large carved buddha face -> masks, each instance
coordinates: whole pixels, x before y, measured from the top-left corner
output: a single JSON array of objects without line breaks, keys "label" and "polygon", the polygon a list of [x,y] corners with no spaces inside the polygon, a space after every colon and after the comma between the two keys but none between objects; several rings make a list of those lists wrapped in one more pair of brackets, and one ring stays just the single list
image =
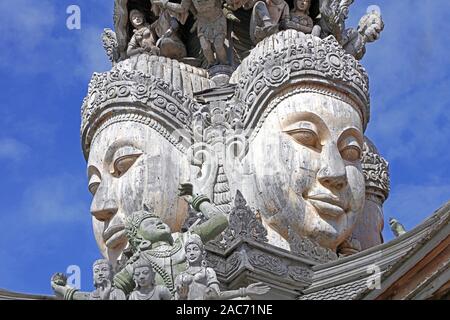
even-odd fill
[{"label": "large carved buddha face", "polygon": [[132,121],[116,122],[97,132],[92,142],[88,162],[89,189],[93,195],[91,207],[95,237],[102,254],[114,264],[127,244],[124,226],[125,218],[134,212],[142,210],[144,204],[149,205],[174,232],[179,230],[184,221],[187,210],[187,204],[178,197],[178,188],[180,181],[186,173],[187,161],[184,155],[167,140],[147,125]]},{"label": "large carved buddha face", "polygon": [[247,160],[251,167],[256,184],[256,205],[261,208],[266,223],[284,238],[288,238],[289,228],[296,234],[313,239],[323,246],[334,250],[349,236],[364,205],[365,185],[360,161],[363,143],[363,130],[360,115],[351,105],[331,96],[314,93],[302,93],[298,92],[282,100],[267,117],[259,132],[250,144]]}]

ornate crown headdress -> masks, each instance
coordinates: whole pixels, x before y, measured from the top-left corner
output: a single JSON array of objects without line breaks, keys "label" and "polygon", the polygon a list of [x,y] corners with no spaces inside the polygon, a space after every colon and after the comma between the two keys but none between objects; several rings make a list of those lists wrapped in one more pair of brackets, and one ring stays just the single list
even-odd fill
[{"label": "ornate crown headdress", "polygon": [[156,218],[160,219],[161,218],[157,215],[148,211],[138,211],[133,213],[125,219],[125,228],[126,234],[128,239],[132,239],[136,237],[139,227],[142,222],[143,221],[148,218]]},{"label": "ornate crown headdress", "polygon": [[389,165],[387,161],[380,155],[377,149],[373,143],[365,136],[365,141],[363,150],[362,165],[363,173],[365,178],[366,188],[366,193],[376,191],[384,197],[383,201],[387,199],[389,195],[390,188]]},{"label": "ornate crown headdress", "polygon": [[233,75],[231,81],[237,85],[235,98],[243,110],[241,118],[246,128],[256,128],[268,110],[269,102],[289,87],[295,86],[301,90],[330,94],[346,101],[356,108],[361,116],[362,122],[365,129],[369,120],[370,113],[369,98],[369,83],[368,76],[365,70],[357,60],[346,52],[333,36],[323,39],[292,30],[286,30],[273,35],[261,41],[244,61]]}]

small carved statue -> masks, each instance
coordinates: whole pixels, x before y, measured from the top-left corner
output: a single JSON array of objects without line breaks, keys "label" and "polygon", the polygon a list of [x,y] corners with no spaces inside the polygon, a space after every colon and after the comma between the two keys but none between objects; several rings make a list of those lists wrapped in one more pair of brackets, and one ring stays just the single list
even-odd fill
[{"label": "small carved statue", "polygon": [[288,23],[288,27],[304,33],[308,34],[312,33],[314,25],[313,20],[309,15],[309,11],[311,4],[311,0],[296,0],[294,3],[294,9],[290,13],[290,20]]},{"label": "small carved statue", "polygon": [[152,30],[150,24],[146,22],[144,14],[138,10],[135,9],[130,12],[130,21],[134,28],[133,33],[134,33],[128,45],[127,54],[129,57],[146,52],[155,55],[159,55],[159,49],[156,45],[156,35]]},{"label": "small carved statue", "polygon": [[224,300],[255,295],[262,295],[268,292],[271,288],[261,283],[250,284],[247,288],[242,288],[238,290],[226,291],[220,291],[219,284],[215,271],[211,268],[206,266],[205,256],[206,252],[201,238],[197,234],[192,234],[184,245],[188,267],[186,270],[178,275],[175,281],[176,295],[176,300],[213,300],[217,299]]},{"label": "small carved statue", "polygon": [[155,283],[155,272],[149,262],[143,259],[140,259],[133,264],[133,279],[136,285],[136,289],[129,296],[128,300],[172,300],[173,298],[172,294],[165,286],[157,285]]},{"label": "small carved statue", "polygon": [[62,297],[66,300],[127,300],[124,292],[114,286],[113,281],[113,269],[111,264],[106,259],[101,259],[94,262],[93,267],[93,274],[95,290],[91,293],[87,292],[81,292],[76,289],[67,286],[67,278],[62,274],[58,273],[53,276],[51,280],[51,286],[57,296]]},{"label": "small carved statue", "polygon": [[389,223],[391,230],[395,236],[396,237],[398,237],[406,233],[406,231],[404,227],[399,221],[394,218],[389,218]]},{"label": "small carved statue", "polygon": [[152,3],[158,5],[163,9],[167,9],[171,12],[182,16],[180,22],[184,25],[190,11],[195,12],[196,22],[193,29],[196,27],[198,36],[203,53],[207,61],[210,66],[217,64],[228,65],[227,53],[225,45],[225,41],[227,32],[227,20],[223,10],[222,0],[182,0],[181,3],[172,3],[167,0],[156,0]]},{"label": "small carved statue", "polygon": [[379,12],[374,10],[370,12],[365,15],[360,19],[359,24],[357,30],[351,28],[344,31],[342,38],[342,44],[347,53],[351,54],[358,60],[362,59],[365,54],[366,50],[366,44],[373,42],[379,39],[380,35],[384,28],[384,24],[381,16]]},{"label": "small carved statue", "polygon": [[290,18],[289,7],[285,0],[266,0],[262,1],[259,1],[254,5],[250,25],[250,37],[255,44],[267,37],[279,31],[287,28]]},{"label": "small carved statue", "polygon": [[[133,272],[133,265],[139,258],[149,262],[157,274],[157,283],[163,284],[173,292],[175,279],[178,274],[186,269],[186,257],[183,244],[187,241],[188,232],[178,233],[172,233],[168,225],[162,222],[160,217],[152,213],[148,209],[145,211],[135,212],[128,219],[126,223],[126,230],[130,245],[134,254],[129,260],[126,266],[115,276],[114,280],[118,287],[126,292],[130,292],[135,286],[132,276]],[[222,233],[228,225],[228,221],[225,215],[214,207],[204,195],[192,197],[192,185],[188,184],[183,184],[180,189],[180,195],[185,197],[186,200],[191,203],[195,210],[199,211],[207,218],[206,222],[194,224],[191,228],[190,232],[198,235],[205,242],[212,240]]]},{"label": "small carved statue", "polygon": [[177,18],[171,14],[167,9],[162,9],[160,5],[152,4],[152,11],[158,18],[151,26],[158,39],[156,45],[160,51],[160,55],[166,57],[178,60],[180,60],[187,55],[186,47],[179,37],[178,33],[179,25]]}]

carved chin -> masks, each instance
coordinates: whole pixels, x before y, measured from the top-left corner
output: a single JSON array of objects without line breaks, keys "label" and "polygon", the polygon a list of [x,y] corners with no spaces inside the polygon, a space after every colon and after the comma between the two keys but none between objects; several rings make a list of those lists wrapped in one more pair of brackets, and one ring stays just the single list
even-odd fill
[{"label": "carved chin", "polygon": [[304,236],[314,240],[322,246],[328,248],[335,250],[339,244],[343,242],[348,236],[351,231],[352,217],[356,214],[352,211],[346,211],[338,207],[310,200],[301,200],[306,204],[305,209],[301,216],[297,225],[297,232],[300,236]]}]

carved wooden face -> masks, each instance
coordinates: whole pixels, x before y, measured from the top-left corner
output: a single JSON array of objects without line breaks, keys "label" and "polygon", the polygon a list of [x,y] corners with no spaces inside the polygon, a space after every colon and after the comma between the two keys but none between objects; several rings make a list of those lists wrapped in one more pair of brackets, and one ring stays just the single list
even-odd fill
[{"label": "carved wooden face", "polygon": [[330,96],[313,93],[297,93],[285,99],[269,114],[256,137],[250,144],[247,160],[254,172],[257,199],[255,204],[262,210],[266,223],[287,240],[289,227],[294,233],[311,238],[324,247],[334,249],[350,235],[358,216],[362,211],[364,203],[365,185],[360,161],[362,153],[363,133],[361,119],[357,111],[349,104]]},{"label": "carved wooden face", "polygon": [[178,187],[182,178],[186,171],[187,163],[185,156],[168,141],[147,125],[131,121],[113,123],[97,133],[92,142],[88,163],[88,169],[89,189],[93,195],[91,207],[95,237],[102,253],[113,265],[127,245],[124,227],[124,218],[134,212],[142,210],[145,203],[175,232],[179,230],[184,222],[187,209],[187,203],[178,197]]},{"label": "carved wooden face", "polygon": [[108,263],[101,263],[93,266],[93,271],[94,285],[99,285],[103,284],[106,280],[111,280],[112,278],[112,271]]},{"label": "carved wooden face", "polygon": [[199,245],[195,243],[190,243],[192,244],[188,244],[185,249],[186,253],[186,258],[189,264],[193,264],[201,262],[203,259],[203,252]]},{"label": "carved wooden face", "polygon": [[155,275],[152,268],[148,266],[142,266],[140,267],[136,267],[133,272],[133,279],[139,288],[147,288],[152,286],[154,282]]}]

